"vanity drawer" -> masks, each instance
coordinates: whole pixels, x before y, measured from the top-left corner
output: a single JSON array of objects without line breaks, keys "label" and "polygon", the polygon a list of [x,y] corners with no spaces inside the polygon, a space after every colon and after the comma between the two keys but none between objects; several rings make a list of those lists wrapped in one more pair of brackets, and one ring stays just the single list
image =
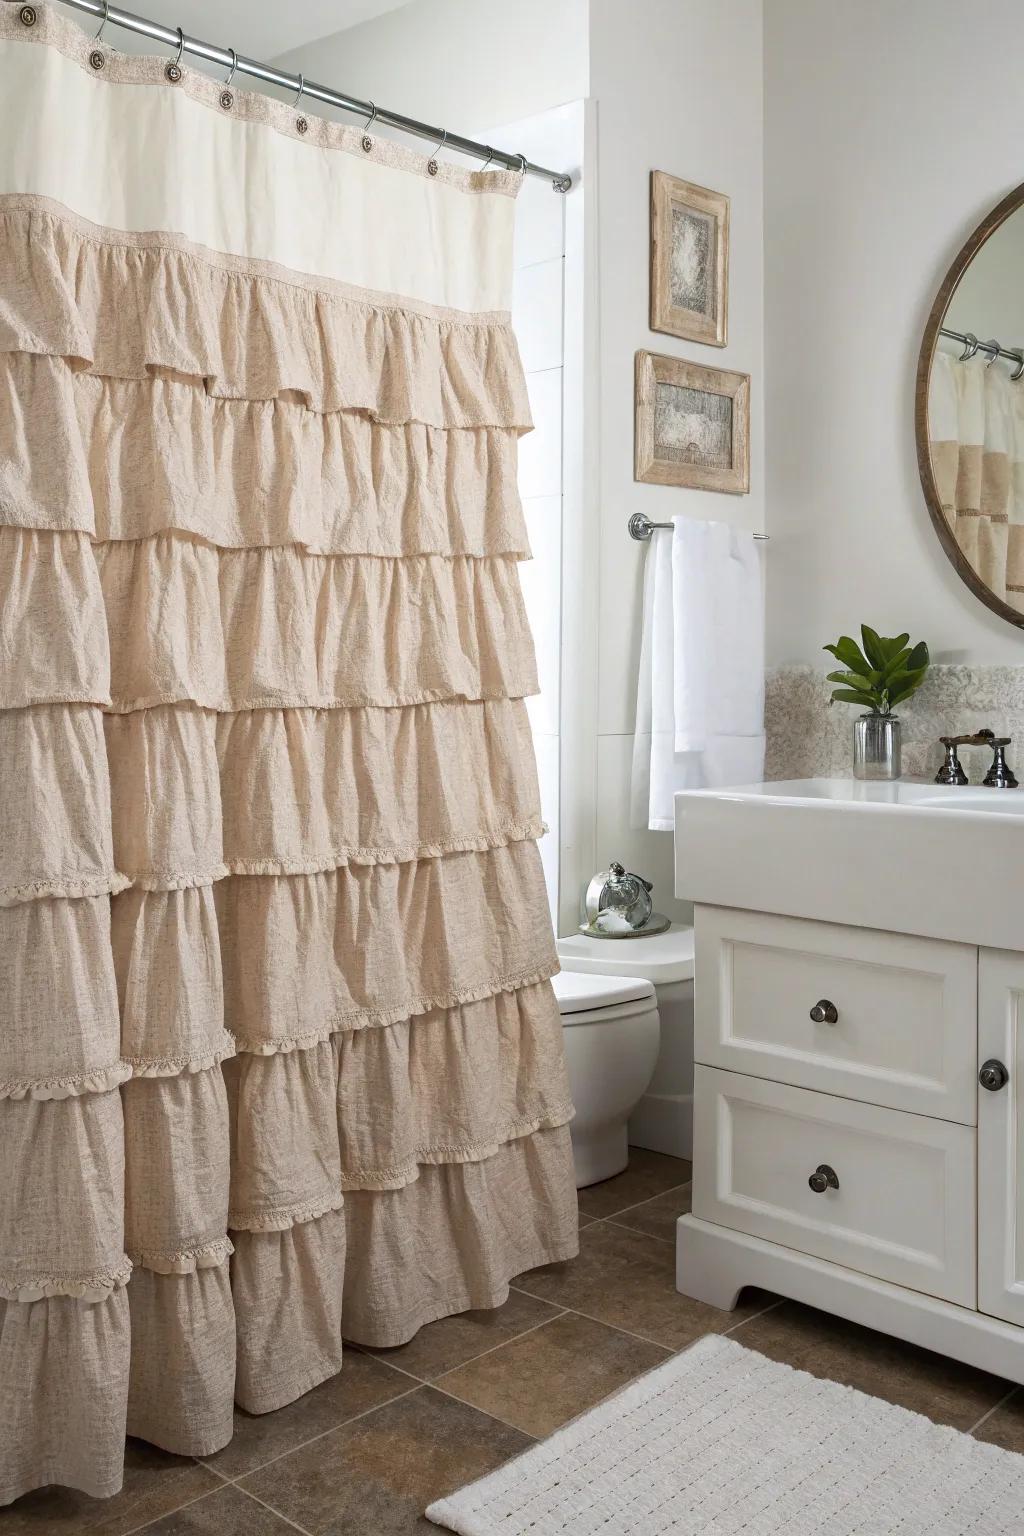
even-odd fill
[{"label": "vanity drawer", "polygon": [[[971,1128],[704,1067],[696,1068],[693,1212],[698,1217],[966,1307],[974,1307],[976,1294],[975,1215],[976,1136]],[[832,1169],[839,1184],[816,1193],[807,1182],[820,1168]]]},{"label": "vanity drawer", "polygon": [[902,1110],[974,1125],[977,1117],[977,951],[973,946],[775,915],[703,906],[696,908],[695,1058],[699,1062]]}]

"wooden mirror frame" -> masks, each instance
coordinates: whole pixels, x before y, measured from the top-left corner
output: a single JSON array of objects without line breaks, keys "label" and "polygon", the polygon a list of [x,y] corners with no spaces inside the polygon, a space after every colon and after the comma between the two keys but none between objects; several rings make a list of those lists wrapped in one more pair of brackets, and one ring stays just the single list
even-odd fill
[{"label": "wooden mirror frame", "polygon": [[932,522],[944,551],[963,581],[989,609],[1016,626],[1024,628],[1024,614],[997,597],[984,583],[964,555],[943,512],[932,468],[928,429],[928,399],[931,368],[943,320],[957,286],[978,251],[1004,222],[1024,204],[1024,186],[1022,182],[989,212],[968,238],[954,259],[939,289],[926,323],[917,368],[915,398],[915,431],[918,463],[922,489]]}]

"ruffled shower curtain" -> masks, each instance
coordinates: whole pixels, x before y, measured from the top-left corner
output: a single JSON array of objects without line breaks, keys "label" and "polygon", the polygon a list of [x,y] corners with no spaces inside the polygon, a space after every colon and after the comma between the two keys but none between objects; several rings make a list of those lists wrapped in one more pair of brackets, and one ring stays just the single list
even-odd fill
[{"label": "ruffled shower curtain", "polygon": [[929,386],[929,442],[932,467],[942,509],[963,554],[990,591],[1013,608],[1024,613],[1024,386],[1013,382],[1004,364],[991,364],[983,355],[964,361],[939,350],[934,357]]},{"label": "ruffled shower curtain", "polygon": [[516,437],[530,425],[524,383],[507,313],[516,175],[458,170],[191,71],[114,52],[47,7],[0,5],[0,1301],[0,1502],[50,1482],[107,1495],[119,1488],[125,1430],[179,1454],[210,1454],[231,1438],[233,1401],[258,1414],[286,1404],[342,1367],[342,1339],[394,1346],[440,1315],[500,1304],[515,1273],[576,1251],[576,1213],[560,1020],[548,978],[557,968],[538,853],[539,803],[524,697],[537,687],[516,565],[528,552],[516,487]]}]

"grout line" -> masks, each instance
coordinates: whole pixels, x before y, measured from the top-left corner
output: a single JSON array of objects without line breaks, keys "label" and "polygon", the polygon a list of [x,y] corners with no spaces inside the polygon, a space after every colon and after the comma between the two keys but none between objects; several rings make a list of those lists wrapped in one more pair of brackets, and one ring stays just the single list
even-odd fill
[{"label": "grout line", "polygon": [[1018,1388],[1015,1383],[1009,1392],[997,1402],[985,1413],[981,1417],[966,1433],[973,1436],[977,1430],[1016,1394]]},{"label": "grout line", "polygon": [[591,1220],[613,1220],[649,1204],[668,1194],[675,1193],[687,1187],[692,1185],[692,1174],[690,1179],[683,1180],[679,1184],[668,1187],[641,1201],[637,1201],[625,1207],[620,1208],[609,1214],[602,1216],[594,1216],[589,1212],[581,1208],[581,1214],[589,1216]]},{"label": "grout line", "polygon": [[[669,1354],[673,1353],[672,1346],[662,1344],[657,1340],[634,1332],[617,1325],[611,1324],[604,1319],[593,1315],[576,1308],[564,1308],[564,1312],[574,1314],[589,1321],[594,1322],[642,1343],[664,1349]],[[526,1295],[533,1295],[528,1292],[521,1292]],[[545,1299],[535,1297],[533,1299]]]},{"label": "grout line", "polygon": [[501,1418],[491,1410],[481,1408],[479,1405],[439,1386],[437,1382],[422,1383],[464,1407],[469,1407],[474,1410],[535,1442],[545,1437],[539,1437],[526,1430],[521,1426]]},{"label": "grout line", "polygon": [[653,1239],[667,1245],[674,1246],[675,1238],[665,1238],[638,1228],[631,1227],[625,1222],[616,1217],[614,1218],[603,1218],[605,1224],[614,1226],[618,1229]]},{"label": "grout line", "polygon": [[306,1528],[299,1525],[284,1514],[278,1509],[248,1490],[240,1488],[237,1491],[257,1504],[270,1512],[277,1518],[303,1536],[311,1536]]},{"label": "grout line", "polygon": [[234,1478],[228,1478],[224,1473],[217,1473],[228,1483],[233,1486],[264,1470],[278,1461],[355,1422],[410,1395],[425,1383],[402,1372],[416,1384],[404,1391],[373,1405],[350,1417],[342,1419],[307,1440],[291,1446],[257,1465],[240,1472]]},{"label": "grout line", "polygon": [[[208,1465],[208,1463],[195,1457],[196,1463],[212,1473],[220,1479],[223,1484],[229,1485],[234,1481],[218,1469]],[[220,1490],[210,1490],[214,1492]]]},{"label": "grout line", "polygon": [[[557,1308],[554,1316],[548,1317],[513,1335],[448,1369],[436,1377],[423,1382],[428,1385],[435,1385],[441,1380],[459,1370],[522,1339],[555,1321],[570,1310],[553,1303],[545,1303]],[[535,1300],[541,1300],[541,1298],[531,1298]]]},{"label": "grout line", "polygon": [[[206,1499],[223,1492],[223,1487],[214,1487],[201,1493],[170,1510],[166,1510],[137,1526],[133,1526],[124,1531],[124,1536],[136,1536],[141,1533],[152,1528],[157,1522],[177,1515],[182,1511]],[[225,1479],[222,1486],[230,1486]]]},{"label": "grout line", "polygon": [[787,1298],[781,1297],[758,1311],[740,1320],[719,1336],[724,1337],[734,1333],[746,1325],[766,1315],[777,1308],[783,1305]]}]

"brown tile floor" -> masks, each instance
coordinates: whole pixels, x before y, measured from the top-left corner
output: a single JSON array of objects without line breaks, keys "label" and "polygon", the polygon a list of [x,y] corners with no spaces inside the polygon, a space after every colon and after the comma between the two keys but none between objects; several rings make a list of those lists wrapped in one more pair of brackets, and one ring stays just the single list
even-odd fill
[{"label": "brown tile floor", "polygon": [[41,1491],[0,1512],[0,1536],[124,1536],[144,1530],[148,1536],[391,1536],[437,1531],[420,1513],[431,1500],[488,1471],[707,1332],[726,1332],[766,1355],[922,1412],[1006,1448],[1024,1452],[1024,1390],[984,1373],[762,1292],[745,1291],[737,1310],[726,1314],[677,1294],[673,1284],[675,1218],[690,1205],[690,1165],[634,1148],[628,1172],[581,1193],[581,1257],[519,1277],[505,1306],[495,1312],[466,1314],[433,1323],[402,1348],[386,1351],[349,1350],[343,1373],[279,1413],[255,1419],[238,1413],[233,1443],[199,1464],[130,1441],[123,1493],[103,1504],[60,1490]]}]

